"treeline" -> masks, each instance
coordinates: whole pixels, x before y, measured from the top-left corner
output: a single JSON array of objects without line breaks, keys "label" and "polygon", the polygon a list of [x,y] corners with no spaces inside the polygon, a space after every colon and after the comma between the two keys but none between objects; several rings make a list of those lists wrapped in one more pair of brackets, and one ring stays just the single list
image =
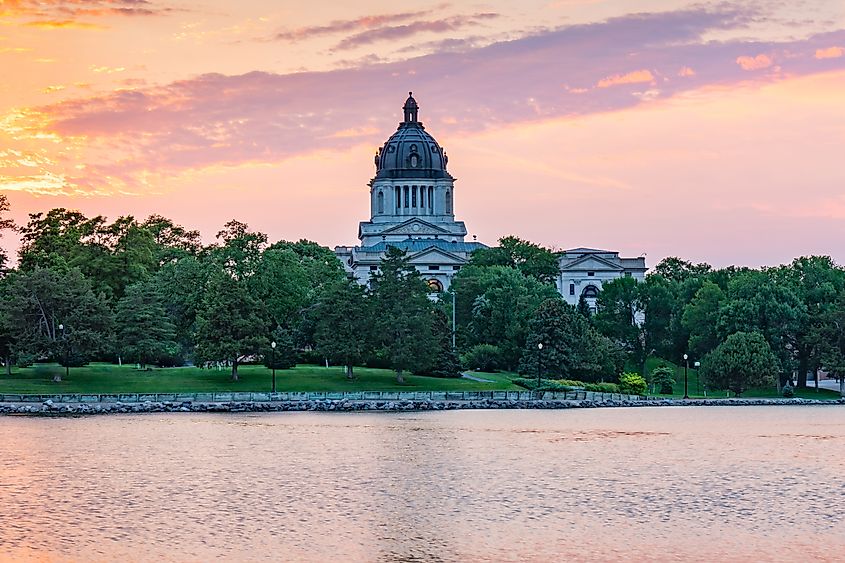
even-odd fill
[{"label": "treeline", "polygon": [[[210,246],[202,244],[199,234],[158,215],[141,221],[127,215],[110,221],[62,208],[31,215],[27,224],[16,228],[22,239],[17,266],[0,278],[0,352],[7,367],[48,359],[73,367],[95,359],[159,365],[228,362],[236,379],[239,363],[257,360],[281,368],[327,360],[348,367],[350,378],[356,365],[393,368],[400,380],[406,372],[450,377],[465,369],[518,371],[526,375],[591,382],[617,381],[623,371],[643,371],[649,355],[680,363],[686,353],[691,365],[697,361],[711,388],[741,391],[776,379],[782,386],[797,374],[797,386],[806,386],[808,372],[826,371],[840,378],[845,372],[845,271],[826,256],[800,257],[788,265],[762,269],[710,267],[670,257],[657,264],[641,284],[626,276],[604,284],[594,315],[583,299],[576,308],[565,303],[555,288],[557,256],[547,248],[513,237],[502,238],[497,247],[478,251],[453,279],[452,292],[431,300],[428,286],[399,250],[391,247],[367,288],[350,281],[331,250],[309,241],[269,243],[268,237],[235,220],[227,223]],[[0,195],[0,230],[11,227],[6,200]],[[452,347],[453,327],[457,346]]]}]

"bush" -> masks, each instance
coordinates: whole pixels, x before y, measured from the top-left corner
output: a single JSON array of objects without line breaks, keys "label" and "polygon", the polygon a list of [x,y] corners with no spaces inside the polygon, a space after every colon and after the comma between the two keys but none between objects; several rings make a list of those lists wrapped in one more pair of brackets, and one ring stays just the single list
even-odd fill
[{"label": "bush", "polygon": [[620,377],[619,389],[621,393],[636,395],[645,395],[647,388],[647,384],[645,379],[640,375],[636,373],[623,373]]},{"label": "bush", "polygon": [[673,369],[664,365],[655,368],[651,373],[651,379],[653,384],[659,389],[659,393],[664,394],[672,394],[675,382]]},{"label": "bush", "polygon": [[788,383],[782,388],[782,396],[786,398],[790,398],[794,397],[794,390],[792,386]]},{"label": "bush", "polygon": [[612,383],[603,383],[590,383],[584,384],[585,390],[594,392],[611,393],[620,393],[620,389],[618,384]]},{"label": "bush", "polygon": [[488,372],[494,372],[500,369],[502,357],[501,352],[497,346],[486,344],[478,344],[469,349],[461,358],[461,362],[466,369]]}]

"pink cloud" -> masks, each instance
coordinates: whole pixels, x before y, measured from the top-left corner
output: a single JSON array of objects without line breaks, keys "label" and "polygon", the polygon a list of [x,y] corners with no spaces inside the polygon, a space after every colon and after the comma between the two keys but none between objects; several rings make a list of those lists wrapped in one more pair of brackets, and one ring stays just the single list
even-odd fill
[{"label": "pink cloud", "polygon": [[651,83],[655,80],[653,74],[648,70],[644,69],[630,72],[625,74],[619,74],[603,78],[597,82],[596,87],[601,88],[606,88],[618,85],[644,83]]},{"label": "pink cloud", "polygon": [[817,59],[832,59],[839,58],[845,56],[845,48],[837,46],[827,47],[829,48],[816,49],[814,56]]},{"label": "pink cloud", "polygon": [[691,68],[687,66],[685,66],[678,70],[677,76],[682,77],[692,77],[696,75],[695,71]]},{"label": "pink cloud", "polygon": [[461,15],[435,20],[422,20],[400,25],[379,27],[360,32],[342,40],[335,46],[333,50],[347,50],[380,41],[395,40],[427,32],[441,33],[478,25],[483,21],[497,18],[500,14],[494,13],[479,13],[470,15]]},{"label": "pink cloud", "polygon": [[772,66],[773,60],[768,56],[764,54],[760,54],[755,57],[745,56],[740,56],[736,58],[736,62],[744,71],[750,71],[764,69]]}]

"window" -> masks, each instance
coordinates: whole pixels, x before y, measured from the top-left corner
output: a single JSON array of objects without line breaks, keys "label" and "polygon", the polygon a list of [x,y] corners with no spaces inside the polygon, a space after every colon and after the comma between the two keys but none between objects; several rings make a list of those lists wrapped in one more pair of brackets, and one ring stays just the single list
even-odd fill
[{"label": "window", "polygon": [[401,206],[401,189],[398,185],[395,188],[395,197],[396,207],[398,210]]},{"label": "window", "polygon": [[421,208],[425,208],[425,196],[426,190],[425,186],[421,186],[420,189],[420,206]]},{"label": "window", "polygon": [[384,212],[384,195],[382,191],[379,191],[377,195],[377,210],[379,214],[383,214]]},{"label": "window", "polygon": [[429,265],[429,269],[432,270],[438,270],[440,269],[439,265]]},{"label": "window", "polygon": [[374,265],[372,265],[369,267],[370,271],[376,271],[378,270],[378,266]]},{"label": "window", "polygon": [[429,185],[428,190],[428,195],[429,209],[433,211],[433,187]]},{"label": "window", "polygon": [[586,298],[597,298],[599,291],[596,287],[592,285],[587,285],[582,292],[582,296]]},{"label": "window", "polygon": [[569,295],[575,296],[575,285],[574,283],[570,283],[569,290]]},{"label": "window", "polygon": [[625,272],[625,277],[632,277],[632,272]]},{"label": "window", "polygon": [[417,207],[417,186],[412,186],[412,207],[415,208]]},{"label": "window", "polygon": [[410,201],[409,190],[409,186],[405,186],[403,187],[404,195],[404,207],[408,209]]},{"label": "window", "polygon": [[587,276],[591,277],[595,276],[595,272],[587,272]]},{"label": "window", "polygon": [[410,166],[415,169],[418,165],[418,158],[419,158],[417,154],[412,154],[410,157]]},{"label": "window", "polygon": [[451,268],[456,271],[457,271],[461,269],[461,266],[459,265],[455,265]]},{"label": "window", "polygon": [[445,197],[445,201],[446,213],[451,215],[452,211],[452,206],[450,190],[449,192],[447,189]]},{"label": "window", "polygon": [[431,279],[427,281],[430,292],[443,292],[443,285],[439,280],[435,279]]}]

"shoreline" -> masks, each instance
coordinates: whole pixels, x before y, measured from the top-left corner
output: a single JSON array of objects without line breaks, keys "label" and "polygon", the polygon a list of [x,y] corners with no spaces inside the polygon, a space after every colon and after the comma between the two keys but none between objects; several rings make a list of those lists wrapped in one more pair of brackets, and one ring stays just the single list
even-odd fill
[{"label": "shoreline", "polygon": [[59,416],[69,416],[115,414],[172,413],[184,412],[195,413],[340,412],[414,412],[456,410],[558,410],[592,408],[670,407],[675,406],[697,407],[716,406],[768,406],[845,405],[845,399],[825,400],[794,398],[728,398],[724,399],[692,399],[588,400],[557,400],[553,399],[513,400],[482,399],[476,400],[370,400],[328,399],[271,402],[259,401],[205,402],[181,401],[172,401],[133,403],[58,403],[48,399],[40,404],[24,403],[0,403],[0,415]]}]

